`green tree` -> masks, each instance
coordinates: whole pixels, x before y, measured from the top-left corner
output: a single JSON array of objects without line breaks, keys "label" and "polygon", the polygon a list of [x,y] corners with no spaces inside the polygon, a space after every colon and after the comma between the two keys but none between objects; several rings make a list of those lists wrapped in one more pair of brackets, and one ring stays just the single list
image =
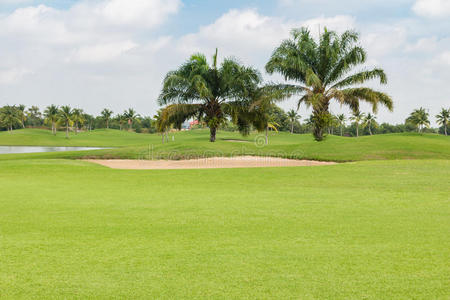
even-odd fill
[{"label": "green tree", "polygon": [[82,126],[84,124],[85,120],[83,110],[77,108],[72,110],[72,119],[75,129],[75,133],[77,136],[78,132],[79,126]]},{"label": "green tree", "polygon": [[407,122],[409,122],[415,125],[419,133],[422,132],[423,128],[426,127],[430,127],[429,114],[424,108],[421,107],[421,108],[413,110],[413,111],[407,119]]},{"label": "green tree", "polygon": [[369,131],[369,134],[372,135],[372,127],[376,127],[377,125],[376,120],[376,116],[370,113],[369,113],[364,117],[363,122],[363,127],[367,127]]},{"label": "green tree", "polygon": [[227,112],[234,111],[226,106],[238,106],[249,98],[250,90],[254,90],[261,80],[261,76],[259,72],[252,68],[243,66],[233,59],[225,59],[219,67],[218,63],[217,49],[213,59],[211,66],[203,54],[193,54],[190,59],[177,70],[169,72],[164,80],[162,91],[158,100],[160,105],[175,104],[176,106],[171,108],[173,113],[174,112],[185,120],[197,115],[198,119],[204,119],[210,130],[210,142],[215,142],[217,129],[219,125],[225,122]]},{"label": "green tree", "polygon": [[337,117],[338,122],[340,129],[340,136],[343,136],[343,129],[345,125],[346,121],[346,116],[343,114],[339,114]]},{"label": "green tree", "polygon": [[355,111],[350,118],[350,120],[354,121],[354,123],[356,127],[356,137],[359,137],[359,126],[362,120],[364,119],[365,115],[366,114],[359,112],[361,111]]},{"label": "green tree", "polygon": [[446,109],[442,108],[441,112],[437,115],[436,114],[437,123],[444,127],[444,133],[447,137],[447,127],[450,117],[450,109]]},{"label": "green tree", "polygon": [[55,136],[56,134],[56,124],[58,120],[58,107],[55,105],[51,105],[47,107],[44,112],[45,120],[46,123],[50,123],[51,124],[52,132]]},{"label": "green tree", "polygon": [[69,138],[69,127],[73,124],[72,109],[68,106],[61,106],[58,113],[58,118],[59,122],[63,124],[65,126],[66,130],[66,138]]},{"label": "green tree", "polygon": [[21,104],[16,107],[16,108],[18,112],[21,122],[22,128],[25,128],[26,114],[25,109],[26,111],[26,106],[22,104]]},{"label": "green tree", "polygon": [[324,137],[324,130],[329,124],[330,118],[329,107],[331,100],[336,100],[342,105],[347,105],[354,111],[359,111],[360,100],[371,104],[375,113],[379,105],[383,105],[392,111],[393,107],[392,99],[387,95],[369,88],[356,86],[370,80],[379,79],[381,84],[387,84],[387,79],[383,70],[377,68],[370,70],[361,71],[351,74],[350,73],[356,66],[364,64],[366,60],[366,51],[358,45],[359,35],[352,31],[346,31],[341,35],[325,29],[317,43],[314,39],[307,28],[292,30],[292,38],[284,41],[274,52],[266,66],[268,74],[278,73],[284,76],[285,80],[296,81],[297,85],[286,85],[286,88],[294,90],[301,96],[298,105],[304,104],[313,109],[313,133],[316,140],[321,141]]},{"label": "green tree", "polygon": [[287,112],[288,117],[290,122],[291,127],[290,129],[290,133],[293,134],[294,130],[294,123],[300,119],[300,115],[295,110],[291,109],[291,110]]},{"label": "green tree", "polygon": [[7,127],[8,131],[12,133],[14,126],[22,123],[22,120],[20,111],[16,106],[6,105],[0,109],[0,123]]},{"label": "green tree", "polygon": [[110,120],[113,113],[111,110],[105,108],[105,109],[102,110],[101,114],[102,118],[105,122],[106,124],[106,128],[109,129],[109,120]]},{"label": "green tree", "polygon": [[123,118],[124,116],[125,120],[128,124],[128,130],[131,130],[132,128],[133,122],[136,121],[139,116],[134,109],[130,108],[123,113]]}]

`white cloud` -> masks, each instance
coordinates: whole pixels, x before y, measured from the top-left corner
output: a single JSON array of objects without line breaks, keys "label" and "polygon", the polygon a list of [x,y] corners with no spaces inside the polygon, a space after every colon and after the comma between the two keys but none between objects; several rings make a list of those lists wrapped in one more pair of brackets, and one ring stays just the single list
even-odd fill
[{"label": "white cloud", "polygon": [[426,17],[445,17],[450,16],[450,0],[417,0],[413,6],[413,11],[418,15]]},{"label": "white cloud", "polygon": [[27,75],[32,73],[32,71],[25,69],[15,68],[11,68],[13,69],[0,70],[0,84],[14,84],[18,82],[22,78]]},{"label": "white cloud", "polygon": [[120,42],[103,44],[99,44],[87,46],[83,46],[73,52],[69,57],[67,61],[69,62],[92,63],[99,63],[111,61],[130,50],[135,48],[139,45],[131,41],[123,41],[125,42]]}]

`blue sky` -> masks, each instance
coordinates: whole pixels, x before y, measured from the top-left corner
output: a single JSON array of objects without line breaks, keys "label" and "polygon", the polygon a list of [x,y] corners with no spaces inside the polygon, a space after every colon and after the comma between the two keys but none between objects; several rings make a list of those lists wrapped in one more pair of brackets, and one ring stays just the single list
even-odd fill
[{"label": "blue sky", "polygon": [[[106,106],[118,113],[131,106],[144,115],[151,115],[158,109],[156,101],[164,75],[185,61],[191,53],[200,51],[210,56],[217,46],[221,57],[233,56],[262,70],[274,48],[289,35],[289,30],[294,27],[307,26],[314,32],[324,27],[341,32],[346,29],[355,29],[361,33],[361,43],[369,53],[367,67],[380,66],[386,70],[389,80],[388,86],[369,84],[392,95],[395,102],[394,114],[381,109],[378,115],[379,121],[402,123],[412,109],[423,106],[434,116],[442,107],[450,107],[450,0],[346,0],[336,1],[318,0],[226,1],[186,0],[97,0],[93,1],[57,0],[0,0],[0,104],[20,104],[44,106],[54,103],[81,107],[91,113],[97,113]],[[282,104],[285,109],[295,108],[295,98]],[[264,75],[266,81],[281,81],[280,77]],[[331,108],[335,113],[349,112],[335,105]],[[302,107],[299,113],[307,118],[309,112]]]}]

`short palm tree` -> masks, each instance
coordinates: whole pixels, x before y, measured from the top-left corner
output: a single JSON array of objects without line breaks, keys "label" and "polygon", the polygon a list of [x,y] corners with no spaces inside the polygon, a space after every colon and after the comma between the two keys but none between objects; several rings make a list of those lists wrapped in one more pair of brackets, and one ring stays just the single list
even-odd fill
[{"label": "short palm tree", "polygon": [[78,133],[79,126],[81,126],[84,124],[85,120],[83,110],[77,108],[72,110],[72,120],[74,124],[75,130],[75,134],[79,134]]},{"label": "short palm tree", "polygon": [[[250,91],[256,88],[261,80],[261,76],[257,70],[252,68],[243,66],[233,59],[225,59],[219,66],[218,61],[217,50],[210,65],[203,54],[195,54],[177,70],[169,72],[164,80],[162,91],[158,100],[160,105],[176,104],[177,116],[182,116],[184,120],[188,119],[195,116],[204,120],[210,129],[210,142],[215,142],[218,127],[226,121],[226,115],[233,110],[229,106],[237,106],[249,99]],[[173,107],[171,111],[176,111]]]},{"label": "short palm tree", "polygon": [[0,123],[7,127],[9,132],[12,133],[13,129],[15,125],[21,124],[22,120],[21,116],[20,111],[16,106],[6,105],[0,109]]},{"label": "short palm tree", "polygon": [[292,30],[292,38],[284,41],[274,52],[266,66],[267,73],[279,73],[287,80],[298,82],[294,85],[286,85],[286,88],[294,90],[301,96],[298,102],[298,107],[303,103],[313,109],[313,132],[315,139],[319,141],[323,140],[324,132],[330,121],[329,106],[332,100],[336,100],[339,104],[348,106],[354,111],[359,111],[360,100],[371,104],[375,112],[380,104],[386,106],[389,110],[393,110],[393,100],[387,95],[369,88],[357,86],[369,80],[378,79],[382,85],[387,83],[386,75],[382,69],[365,70],[350,74],[356,66],[364,64],[366,60],[366,51],[358,45],[359,35],[352,31],[347,31],[340,35],[326,29],[321,33],[319,41],[315,41],[307,28]]},{"label": "short palm tree", "polygon": [[368,128],[370,136],[371,134],[372,136],[372,127],[378,126],[377,125],[376,120],[376,116],[370,113],[369,113],[364,117],[363,122],[363,126]]},{"label": "short palm tree", "polygon": [[122,130],[123,126],[124,123],[125,125],[126,120],[125,116],[122,114],[118,114],[115,118],[116,120],[119,124],[119,130]]},{"label": "short palm tree", "polygon": [[340,114],[337,116],[337,120],[340,128],[340,136],[343,136],[343,127],[345,126],[346,120],[346,116],[344,114]]},{"label": "short palm tree", "polygon": [[69,127],[73,124],[72,109],[68,106],[61,106],[58,113],[58,118],[59,122],[63,124],[65,126],[66,130],[66,138],[69,138]]},{"label": "short palm tree", "polygon": [[44,114],[45,118],[45,122],[49,123],[51,124],[52,132],[55,136],[56,134],[56,124],[58,120],[58,107],[55,105],[50,105],[45,109]]},{"label": "short palm tree", "polygon": [[105,108],[105,109],[102,110],[101,114],[102,118],[106,123],[106,128],[109,129],[109,120],[110,120],[113,113],[111,110]]},{"label": "short palm tree", "polygon": [[25,128],[26,114],[26,106],[22,104],[17,106],[18,113],[21,120],[22,129],[23,128]]},{"label": "short palm tree", "polygon": [[359,111],[354,112],[350,118],[350,120],[354,121],[355,127],[356,125],[356,137],[359,137],[359,126],[362,120],[364,119],[365,115],[366,114],[362,113],[358,110]]},{"label": "short palm tree", "polygon": [[291,124],[291,128],[290,133],[293,134],[294,128],[294,123],[300,119],[300,115],[294,110],[292,109],[287,112],[287,114],[288,118]]},{"label": "short palm tree", "polygon": [[132,128],[133,123],[138,117],[139,116],[134,109],[130,108],[123,113],[123,118],[124,116],[125,120],[128,124],[128,129],[131,130]]},{"label": "short palm tree", "polygon": [[437,120],[438,124],[444,127],[444,133],[447,137],[447,126],[449,122],[450,116],[450,109],[444,109],[443,107],[440,113],[441,114],[436,115]]},{"label": "short palm tree", "polygon": [[421,108],[413,110],[413,111],[407,119],[410,122],[416,126],[419,133],[422,132],[423,128],[426,127],[430,127],[429,114],[424,108],[421,107]]}]

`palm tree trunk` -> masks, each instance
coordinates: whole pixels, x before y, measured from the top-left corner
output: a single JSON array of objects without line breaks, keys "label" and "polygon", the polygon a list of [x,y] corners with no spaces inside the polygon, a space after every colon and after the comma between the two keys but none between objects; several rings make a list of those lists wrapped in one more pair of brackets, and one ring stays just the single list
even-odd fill
[{"label": "palm tree trunk", "polygon": [[370,125],[368,126],[370,135],[372,135],[371,126]]},{"label": "palm tree trunk", "polygon": [[66,126],[66,138],[69,138],[69,125],[67,121]]},{"label": "palm tree trunk", "polygon": [[447,125],[448,124],[444,123],[444,131],[446,137],[447,135]]},{"label": "palm tree trunk", "polygon": [[265,132],[265,145],[268,145],[268,141],[269,143],[268,138],[268,131],[269,127],[267,125]]},{"label": "palm tree trunk", "polygon": [[216,140],[216,135],[217,127],[210,127],[210,142],[215,142]]},{"label": "palm tree trunk", "polygon": [[343,126],[340,126],[340,136],[343,136]]},{"label": "palm tree trunk", "polygon": [[109,120],[106,120],[106,126],[108,130],[109,128]]},{"label": "palm tree trunk", "polygon": [[359,124],[356,124],[356,137],[359,137]]},{"label": "palm tree trunk", "polygon": [[291,134],[293,134],[294,124],[294,122],[291,122]]}]

